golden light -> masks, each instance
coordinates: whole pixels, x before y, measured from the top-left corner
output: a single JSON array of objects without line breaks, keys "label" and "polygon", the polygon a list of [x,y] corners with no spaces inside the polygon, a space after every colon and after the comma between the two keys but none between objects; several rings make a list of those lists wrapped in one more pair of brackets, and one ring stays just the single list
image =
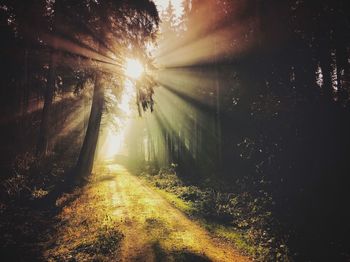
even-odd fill
[{"label": "golden light", "polygon": [[128,77],[135,78],[139,78],[142,74],[144,72],[144,68],[140,61],[139,61],[135,59],[127,59],[126,62],[125,73]]},{"label": "golden light", "polygon": [[119,101],[117,101],[118,107],[122,114],[118,114],[114,112],[114,121],[120,127],[117,129],[111,125],[107,126],[107,130],[102,136],[102,142],[101,146],[99,150],[98,160],[109,160],[113,159],[117,155],[121,155],[125,154],[125,137],[130,127],[130,117],[132,113],[132,105],[136,95],[134,86],[133,82],[129,80],[125,82],[123,92]]},{"label": "golden light", "polygon": [[105,139],[106,142],[105,143],[103,153],[103,158],[106,159],[110,159],[114,157],[120,150],[123,144],[123,136],[124,134],[122,132],[116,133],[114,131],[110,130],[109,129]]},{"label": "golden light", "polygon": [[124,88],[122,96],[118,104],[118,107],[122,110],[125,115],[126,116],[130,116],[132,110],[131,107],[132,102],[130,101],[134,101],[133,99],[136,95],[135,87],[134,86],[132,82],[133,81],[126,81],[124,85]]}]

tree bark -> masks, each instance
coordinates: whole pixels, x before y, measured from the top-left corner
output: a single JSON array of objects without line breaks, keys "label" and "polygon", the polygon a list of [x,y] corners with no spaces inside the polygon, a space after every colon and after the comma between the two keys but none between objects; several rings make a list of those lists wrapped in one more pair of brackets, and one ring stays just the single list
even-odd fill
[{"label": "tree bark", "polygon": [[104,102],[104,91],[102,85],[102,75],[98,72],[95,76],[95,81],[94,85],[93,98],[91,108],[90,115],[86,132],[82,147],[79,156],[76,166],[75,173],[77,179],[81,179],[87,176],[91,173],[93,166],[94,158],[98,140],[103,110]]},{"label": "tree bark", "polygon": [[323,79],[323,92],[326,97],[326,99],[331,100],[333,100],[333,95],[332,80],[332,76],[331,57],[330,50],[328,49],[326,49],[321,57],[320,65],[322,69]]},{"label": "tree bark", "polygon": [[56,60],[56,56],[52,50],[49,68],[47,86],[45,94],[44,103],[42,114],[42,118],[40,127],[39,136],[37,147],[37,154],[47,155],[49,148],[50,123],[50,119],[49,119],[52,107],[53,98],[54,96],[55,82]]},{"label": "tree bark", "polygon": [[27,113],[29,100],[29,96],[28,79],[28,63],[29,49],[26,47],[24,50],[24,66],[23,70],[22,89],[23,92],[22,97],[22,102],[21,109],[22,107],[21,114],[24,115]]},{"label": "tree bark", "polygon": [[346,47],[343,43],[338,40],[336,52],[336,56],[337,76],[337,84],[339,95],[340,101],[342,102],[348,100],[348,92],[346,86],[344,86],[342,80],[342,70],[344,70],[344,74],[345,76],[348,72],[348,56],[347,52]]}]

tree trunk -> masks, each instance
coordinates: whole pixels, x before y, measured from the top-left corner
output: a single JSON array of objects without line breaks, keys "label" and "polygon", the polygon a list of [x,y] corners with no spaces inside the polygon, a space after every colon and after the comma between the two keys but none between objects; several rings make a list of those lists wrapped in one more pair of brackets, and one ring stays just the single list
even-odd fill
[{"label": "tree trunk", "polygon": [[326,99],[331,100],[333,100],[333,95],[332,80],[332,76],[331,57],[330,50],[328,49],[326,49],[321,57],[320,65],[322,69],[323,77],[323,92],[326,97]]},{"label": "tree trunk", "polygon": [[339,95],[340,100],[341,102],[349,100],[348,99],[348,92],[346,86],[343,85],[343,81],[342,70],[344,70],[344,74],[345,76],[348,71],[348,57],[346,47],[343,43],[339,40],[337,44],[336,56],[337,76],[337,84]]},{"label": "tree trunk", "polygon": [[96,73],[95,79],[93,97],[91,108],[90,115],[86,132],[85,136],[76,167],[76,178],[79,179],[83,178],[89,175],[92,171],[94,158],[99,135],[100,126],[101,122],[104,103],[104,91],[102,85],[102,77],[101,73]]},{"label": "tree trunk", "polygon": [[24,115],[27,113],[29,100],[29,96],[28,79],[28,61],[29,51],[27,47],[26,47],[24,51],[24,66],[23,70],[22,89],[23,93],[22,102],[22,107],[21,105],[22,110],[21,114]]},{"label": "tree trunk", "polygon": [[37,154],[40,154],[47,155],[49,146],[50,121],[49,117],[51,112],[55,86],[55,78],[56,60],[56,56],[52,51],[50,63],[49,68],[48,78],[46,91],[45,93],[44,104],[42,114],[42,118],[40,127],[39,136],[37,147]]}]

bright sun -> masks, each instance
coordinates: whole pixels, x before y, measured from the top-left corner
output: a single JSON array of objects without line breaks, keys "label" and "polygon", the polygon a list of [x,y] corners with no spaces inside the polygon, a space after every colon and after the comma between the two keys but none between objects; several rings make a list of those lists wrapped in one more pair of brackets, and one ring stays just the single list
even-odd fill
[{"label": "bright sun", "polygon": [[135,78],[139,78],[144,71],[144,68],[142,64],[138,60],[134,59],[127,59],[126,62],[125,72],[128,77]]}]

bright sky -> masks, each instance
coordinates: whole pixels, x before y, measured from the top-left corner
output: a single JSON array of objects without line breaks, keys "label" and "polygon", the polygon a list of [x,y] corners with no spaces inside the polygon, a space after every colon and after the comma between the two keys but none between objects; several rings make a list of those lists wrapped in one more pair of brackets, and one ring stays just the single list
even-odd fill
[{"label": "bright sky", "polygon": [[[180,16],[182,11],[182,7],[181,5],[183,0],[171,0],[172,3],[175,9],[177,17],[179,17]],[[154,0],[155,3],[159,9],[160,12],[165,9],[168,5],[169,4],[169,0]]]}]

